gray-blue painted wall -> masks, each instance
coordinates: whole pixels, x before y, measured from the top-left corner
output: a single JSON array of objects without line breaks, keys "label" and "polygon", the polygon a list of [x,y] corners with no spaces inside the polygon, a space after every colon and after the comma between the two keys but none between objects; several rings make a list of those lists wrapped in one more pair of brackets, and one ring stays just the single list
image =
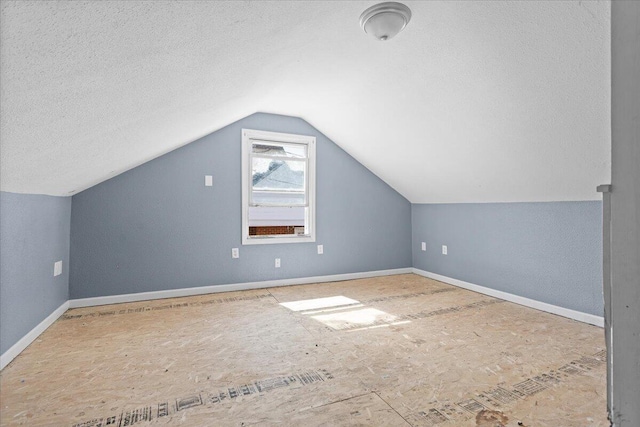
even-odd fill
[{"label": "gray-blue painted wall", "polygon": [[[71,259],[70,298],[81,298],[234,283],[411,267],[411,206],[409,202],[304,120],[290,117],[259,113],[241,120],[187,145],[73,196],[71,223]],[[310,135],[317,137],[317,243],[310,243],[241,246],[241,132],[242,128]],[[213,175],[213,187],[204,187],[204,175]],[[240,259],[231,259],[232,247],[240,247]],[[324,255],[316,255],[316,244],[324,244]],[[275,257],[281,258],[282,268],[274,268]]]},{"label": "gray-blue painted wall", "polygon": [[[602,204],[598,201],[579,202],[452,204],[412,204],[412,239],[413,267],[494,289],[598,316],[603,316],[602,277]],[[442,245],[448,245],[448,255],[442,255]],[[421,250],[422,241],[426,242],[427,252]]]},{"label": "gray-blue painted wall", "polygon": [[[601,202],[586,202],[410,205],[410,203],[305,121],[296,118],[257,113],[183,147],[82,192],[72,198],[0,193],[0,349],[3,353],[68,299],[212,285],[399,268],[410,266],[506,292],[592,314],[602,315]],[[317,243],[241,246],[240,129],[244,128],[312,135],[317,137]],[[53,263],[62,258],[64,265],[62,276],[53,277]],[[214,175],[214,187],[204,187],[204,175]],[[231,247],[240,247],[240,259],[231,259]],[[325,254],[317,255],[316,244],[324,244]],[[274,269],[275,257],[282,258],[282,268]],[[442,244],[448,245],[448,256],[441,255]],[[427,252],[420,251],[421,241],[427,242]]]},{"label": "gray-blue painted wall", "polygon": [[[58,197],[0,192],[0,353],[4,353],[13,345],[54,311],[69,299],[69,246],[71,201],[71,197]],[[53,277],[54,262],[63,260],[63,274]]]}]

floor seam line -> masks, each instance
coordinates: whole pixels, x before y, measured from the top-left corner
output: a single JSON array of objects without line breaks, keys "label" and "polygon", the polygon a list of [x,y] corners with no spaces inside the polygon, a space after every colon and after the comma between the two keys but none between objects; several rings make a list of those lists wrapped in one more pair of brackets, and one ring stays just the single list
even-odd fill
[{"label": "floor seam line", "polygon": [[267,290],[267,291],[275,301],[279,304],[280,304],[280,302],[277,297],[274,296],[272,292],[268,289]]},{"label": "floor seam line", "polygon": [[413,425],[403,416],[392,406],[383,398],[382,398],[378,392],[374,391],[372,393],[379,397],[386,405],[390,408],[400,417],[404,420],[407,424],[408,425],[413,427]]},{"label": "floor seam line", "polygon": [[334,401],[323,404],[322,405],[310,408],[308,409],[317,409],[328,406],[334,404],[347,401],[353,399],[369,395],[370,394],[376,394],[372,392],[368,392],[366,393],[365,393],[348,397]]}]

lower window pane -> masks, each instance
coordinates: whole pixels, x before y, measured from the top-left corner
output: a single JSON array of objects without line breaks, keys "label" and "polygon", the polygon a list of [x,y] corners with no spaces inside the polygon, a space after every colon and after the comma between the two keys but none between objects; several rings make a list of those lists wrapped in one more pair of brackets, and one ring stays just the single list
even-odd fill
[{"label": "lower window pane", "polygon": [[266,205],[273,204],[304,205],[306,201],[304,192],[288,192],[266,191],[252,191],[252,202],[256,204],[262,204]]},{"label": "lower window pane", "polygon": [[304,235],[306,227],[307,208],[303,207],[249,207],[249,236],[289,235]]}]

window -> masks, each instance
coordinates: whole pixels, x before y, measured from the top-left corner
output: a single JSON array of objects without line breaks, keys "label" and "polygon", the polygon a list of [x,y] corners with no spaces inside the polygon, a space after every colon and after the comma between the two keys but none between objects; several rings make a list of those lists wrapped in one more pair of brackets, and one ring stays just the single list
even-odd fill
[{"label": "window", "polygon": [[242,244],[262,244],[308,242],[315,242],[315,137],[302,135],[276,133],[256,130],[242,129]]}]

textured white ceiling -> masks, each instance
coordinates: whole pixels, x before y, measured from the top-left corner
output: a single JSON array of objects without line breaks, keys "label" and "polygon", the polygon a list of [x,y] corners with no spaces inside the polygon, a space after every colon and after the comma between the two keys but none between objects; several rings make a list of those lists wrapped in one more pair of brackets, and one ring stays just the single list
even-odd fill
[{"label": "textured white ceiling", "polygon": [[375,1],[235,2],[92,1],[88,2],[3,1],[1,28],[1,187],[2,191],[71,195],[257,111],[303,117],[414,203],[540,201],[597,199],[596,186],[610,181],[610,6],[609,2],[549,1],[406,2],[414,14],[406,30],[389,42],[379,42],[360,31],[358,15]]}]

